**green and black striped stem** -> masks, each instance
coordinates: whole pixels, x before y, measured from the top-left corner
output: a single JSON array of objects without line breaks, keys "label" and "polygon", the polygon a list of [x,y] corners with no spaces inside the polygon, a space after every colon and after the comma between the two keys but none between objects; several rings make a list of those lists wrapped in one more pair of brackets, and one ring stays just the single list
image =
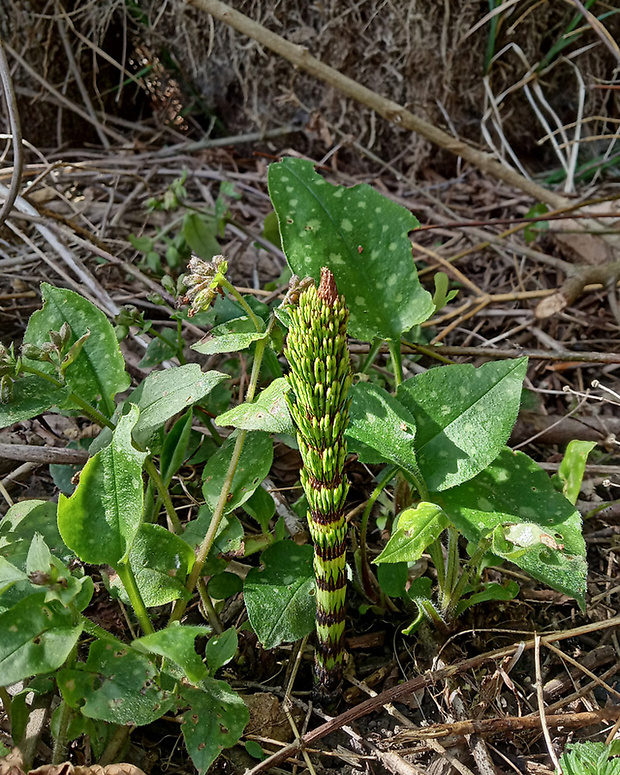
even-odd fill
[{"label": "green and black striped stem", "polygon": [[349,418],[349,402],[348,393],[351,382],[351,371],[346,339],[346,331],[349,314],[343,297],[338,295],[334,278],[329,269],[322,268],[320,287],[310,286],[299,295],[298,305],[288,308],[291,320],[286,345],[286,355],[290,365],[288,380],[292,389],[288,395],[289,406],[297,431],[297,439],[303,462],[301,481],[308,503],[308,524],[314,544],[317,614],[316,618],[317,644],[315,663],[315,688],[317,696],[324,702],[334,699],[340,690],[344,656],[345,596],[347,575],[345,554],[347,529],[344,517],[344,507],[348,489],[348,482],[344,473],[346,442],[344,434]]}]

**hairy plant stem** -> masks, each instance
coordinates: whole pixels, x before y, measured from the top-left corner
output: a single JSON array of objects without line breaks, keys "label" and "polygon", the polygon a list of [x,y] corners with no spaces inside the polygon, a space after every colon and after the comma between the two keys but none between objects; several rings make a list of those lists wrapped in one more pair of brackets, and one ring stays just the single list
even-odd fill
[{"label": "hairy plant stem", "polygon": [[[54,739],[52,758],[52,764],[57,765],[61,763],[66,756],[67,748],[67,733],[70,721],[75,711],[62,699],[60,707],[60,718],[58,728],[58,732]],[[77,656],[77,643],[71,651],[65,663],[65,667],[70,668],[74,666]]]},{"label": "hairy plant stem", "polygon": [[[196,559],[185,585],[189,592],[193,592],[200,577],[205,563],[214,541],[224,513],[226,505],[247,433],[248,432],[242,429],[236,439],[230,463],[223,483],[221,492],[208,529],[197,554]],[[169,622],[179,621],[185,612],[187,601],[179,598],[175,603]]]},{"label": "hairy plant stem", "polygon": [[448,541],[445,566],[445,573],[444,586],[440,588],[441,608],[444,613],[449,610],[454,589],[457,583],[459,566],[458,543],[459,534],[455,527],[451,526],[447,528],[448,536]]},{"label": "hairy plant stem", "polygon": [[483,538],[478,547],[463,569],[450,597],[449,605],[444,613],[448,622],[456,616],[456,610],[467,584],[470,582],[473,573],[476,572],[484,556],[489,549],[492,542],[490,538]]},{"label": "hairy plant stem", "polygon": [[115,569],[123,585],[131,603],[132,607],[145,634],[152,634],[154,629],[149,617],[132,569],[128,561],[126,562],[120,562]]},{"label": "hairy plant stem", "polygon": [[243,308],[259,333],[263,327],[263,323],[254,312],[251,308],[248,303],[240,293],[226,278],[222,278],[220,281],[221,286],[227,290],[238,302]]},{"label": "hairy plant stem", "polygon": [[177,356],[179,360],[180,365],[186,364],[186,359],[184,355],[184,346],[185,344],[183,338],[183,322],[180,318],[177,321],[177,347],[178,351]]},{"label": "hairy plant stem", "polygon": [[446,587],[446,571],[445,562],[442,545],[439,537],[428,546],[428,552],[430,556],[437,573],[437,578],[439,589],[442,590]]},{"label": "hairy plant stem", "polygon": [[61,701],[60,717],[58,733],[54,740],[51,765],[59,765],[65,759],[67,750],[67,732],[73,713],[73,709],[68,706],[65,700]]},{"label": "hairy plant stem", "polygon": [[99,760],[98,764],[102,767],[112,763],[118,756],[122,750],[135,726],[118,725],[111,738],[108,742]]},{"label": "hairy plant stem", "polygon": [[392,362],[396,387],[397,387],[403,382],[402,358],[400,341],[396,342],[391,340],[387,342]]},{"label": "hairy plant stem", "polygon": [[395,475],[398,469],[394,464],[384,469],[376,486],[369,498],[362,516],[360,526],[360,562],[362,578],[362,583],[365,593],[372,596],[375,592],[372,581],[375,575],[371,572],[368,560],[367,537],[367,533],[369,518],[373,507],[377,499],[391,480]]},{"label": "hairy plant stem", "polygon": [[376,357],[385,342],[381,338],[376,338],[371,344],[367,355],[360,367],[358,373],[365,374],[369,372]]},{"label": "hairy plant stem", "polygon": [[156,488],[160,499],[164,506],[169,520],[171,524],[174,533],[178,534],[182,531],[182,526],[173,504],[167,487],[166,487],[160,474],[151,458],[147,457],[144,462],[144,467]]},{"label": "hairy plant stem", "polygon": [[208,620],[213,629],[216,634],[222,634],[224,628],[216,611],[203,579],[199,579],[197,583],[197,587],[204,610],[204,614]]}]

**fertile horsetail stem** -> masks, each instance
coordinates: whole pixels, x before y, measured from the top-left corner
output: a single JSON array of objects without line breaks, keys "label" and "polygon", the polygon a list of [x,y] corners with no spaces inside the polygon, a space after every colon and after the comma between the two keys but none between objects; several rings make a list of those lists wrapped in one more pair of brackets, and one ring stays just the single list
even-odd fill
[{"label": "fertile horsetail stem", "polygon": [[339,297],[332,272],[324,266],[319,287],[309,286],[299,295],[298,306],[289,307],[290,323],[286,347],[286,355],[290,365],[288,380],[292,390],[288,395],[289,406],[297,431],[297,439],[303,462],[301,481],[308,503],[308,523],[314,546],[314,563],[317,607],[316,626],[318,640],[315,661],[316,694],[326,702],[335,697],[340,689],[344,655],[345,596],[346,584],[346,527],[343,511],[349,485],[343,471],[347,447],[344,432],[348,423],[349,401],[347,396],[351,381],[350,361],[346,341],[346,329],[349,315],[343,295]]}]

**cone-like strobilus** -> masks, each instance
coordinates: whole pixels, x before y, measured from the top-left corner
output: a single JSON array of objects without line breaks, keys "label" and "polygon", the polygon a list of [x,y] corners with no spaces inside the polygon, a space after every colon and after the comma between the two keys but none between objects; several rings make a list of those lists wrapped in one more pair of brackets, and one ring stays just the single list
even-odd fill
[{"label": "cone-like strobilus", "polygon": [[314,544],[317,614],[316,618],[317,644],[315,663],[315,693],[324,703],[335,699],[340,689],[344,656],[345,596],[347,575],[345,555],[347,530],[344,518],[344,507],[349,485],[344,474],[346,443],[344,435],[349,416],[348,392],[351,382],[351,371],[346,339],[346,329],[349,315],[343,295],[339,297],[332,272],[324,266],[318,290],[313,284],[299,295],[298,305],[288,308],[290,323],[285,352],[290,365],[288,380],[292,390],[288,395],[289,408],[297,430],[297,438],[303,462],[301,481],[308,503],[308,524]]}]

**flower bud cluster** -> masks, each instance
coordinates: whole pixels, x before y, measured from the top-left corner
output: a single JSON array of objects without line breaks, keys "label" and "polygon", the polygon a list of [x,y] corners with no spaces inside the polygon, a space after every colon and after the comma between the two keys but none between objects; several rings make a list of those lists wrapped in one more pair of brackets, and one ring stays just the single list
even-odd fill
[{"label": "flower bud cluster", "polygon": [[190,260],[188,266],[189,273],[185,278],[185,283],[188,289],[186,295],[181,301],[187,304],[191,304],[190,317],[197,313],[208,309],[216,296],[222,280],[226,273],[228,266],[227,260],[221,255],[213,257],[212,262],[207,262],[193,255]]},{"label": "flower bud cluster", "polygon": [[49,331],[49,342],[45,342],[40,345],[36,345],[33,343],[26,343],[22,345],[21,350],[22,357],[32,360],[51,363],[58,365],[67,348],[71,339],[72,333],[70,326],[65,321],[62,325],[59,331]]}]

